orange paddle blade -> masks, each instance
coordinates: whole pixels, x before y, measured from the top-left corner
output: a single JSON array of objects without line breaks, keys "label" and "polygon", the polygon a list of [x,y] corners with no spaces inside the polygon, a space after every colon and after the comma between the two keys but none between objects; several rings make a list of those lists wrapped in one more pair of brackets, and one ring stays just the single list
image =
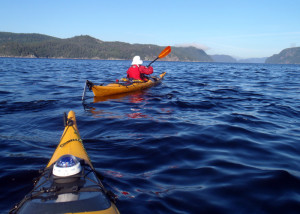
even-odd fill
[{"label": "orange paddle blade", "polygon": [[171,47],[169,46],[168,46],[159,54],[158,58],[162,58],[168,55],[171,51]]}]

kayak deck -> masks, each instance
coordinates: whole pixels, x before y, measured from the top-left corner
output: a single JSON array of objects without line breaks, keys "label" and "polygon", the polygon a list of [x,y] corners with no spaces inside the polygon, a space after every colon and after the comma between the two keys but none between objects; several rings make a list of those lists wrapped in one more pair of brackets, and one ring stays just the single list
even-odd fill
[{"label": "kayak deck", "polygon": [[86,151],[84,147],[78,130],[74,111],[70,111],[65,126],[66,124],[64,131],[60,140],[60,142],[52,156],[52,157],[47,165],[47,167],[49,167],[63,155],[67,154],[71,154],[78,158],[85,160],[89,165],[93,168],[93,167]]},{"label": "kayak deck", "polygon": [[[79,134],[76,122],[75,113],[70,111],[66,120],[65,121],[65,128],[61,138],[60,142],[45,169],[41,173],[40,177],[35,182],[33,190],[25,196],[23,200],[16,205],[9,213],[80,213],[119,214],[119,212],[115,205],[115,197],[112,192],[106,190],[101,181],[101,177],[98,172],[96,172],[83,145],[82,140]],[[66,177],[60,177],[53,175],[53,168],[56,161],[62,156],[67,154],[72,155],[79,159],[80,163],[82,169],[80,173]]]},{"label": "kayak deck", "polygon": [[94,96],[100,96],[98,97],[113,95],[118,94],[125,93],[142,90],[152,87],[159,84],[162,80],[166,73],[166,72],[163,73],[158,76],[160,77],[152,77],[146,82],[136,81],[132,82],[116,83],[111,83],[105,86],[99,85],[93,85],[90,87],[94,94]]}]

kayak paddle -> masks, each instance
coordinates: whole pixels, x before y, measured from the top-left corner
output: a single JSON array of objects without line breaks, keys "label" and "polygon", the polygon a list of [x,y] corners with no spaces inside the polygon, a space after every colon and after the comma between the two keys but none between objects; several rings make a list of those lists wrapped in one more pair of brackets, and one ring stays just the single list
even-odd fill
[{"label": "kayak paddle", "polygon": [[147,67],[148,67],[158,59],[166,57],[171,51],[171,47],[169,46],[167,46],[159,55],[156,59],[151,62]]}]

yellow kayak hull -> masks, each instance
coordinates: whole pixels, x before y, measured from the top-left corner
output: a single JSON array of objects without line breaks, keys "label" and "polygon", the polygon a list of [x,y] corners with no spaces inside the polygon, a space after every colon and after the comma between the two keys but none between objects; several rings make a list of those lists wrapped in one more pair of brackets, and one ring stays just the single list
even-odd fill
[{"label": "yellow kayak hull", "polygon": [[83,145],[77,126],[76,119],[74,111],[70,111],[68,115],[68,121],[72,121],[73,125],[71,126],[66,126],[62,135],[60,142],[47,165],[47,167],[49,167],[54,163],[62,156],[66,154],[71,154],[79,158],[84,160],[93,168],[92,164],[88,155]]},{"label": "yellow kayak hull", "polygon": [[111,83],[105,86],[95,85],[91,86],[93,87],[91,88],[94,94],[94,96],[96,96],[100,97],[112,95],[125,93],[143,90],[154,86],[160,83],[161,83],[162,80],[166,73],[165,71],[164,73],[160,74],[158,78],[152,79],[151,78],[146,82],[133,82],[132,84],[128,85],[123,85],[119,83]]},{"label": "yellow kayak hull", "polygon": [[[70,111],[68,115],[68,121],[73,121],[73,125],[71,126],[66,126],[62,135],[60,142],[55,151],[52,157],[47,165],[47,167],[49,167],[54,163],[62,156],[66,154],[71,154],[81,159],[85,160],[85,162],[89,164],[92,169],[94,169],[89,157],[85,149],[80,136],[77,125],[76,120],[75,113],[74,111]],[[89,213],[90,214],[119,214],[119,212],[115,205],[116,204],[111,203],[111,207],[108,209],[99,211],[85,212],[78,212],[77,214]]]},{"label": "yellow kayak hull", "polygon": [[[65,122],[65,128],[59,143],[49,162],[36,183],[32,191],[20,202],[11,210],[11,213],[74,213],[81,214],[85,213],[94,214],[119,214],[119,212],[113,201],[111,193],[105,189],[91,162],[89,157],[85,149],[77,127],[75,113],[70,111]],[[53,166],[58,159],[64,155],[72,155],[80,159],[83,169],[80,175],[73,175],[76,177],[66,178],[55,177],[52,172]],[[66,182],[59,182],[59,179],[73,179]],[[63,198],[72,195],[67,201]],[[78,188],[76,189],[70,189],[70,185]]]}]

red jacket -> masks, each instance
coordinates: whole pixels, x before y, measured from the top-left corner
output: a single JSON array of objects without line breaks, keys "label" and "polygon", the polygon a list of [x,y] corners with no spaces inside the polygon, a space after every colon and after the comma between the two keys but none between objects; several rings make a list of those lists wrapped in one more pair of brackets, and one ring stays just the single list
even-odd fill
[{"label": "red jacket", "polygon": [[134,79],[147,81],[148,80],[145,76],[145,74],[148,75],[153,73],[153,67],[149,66],[150,67],[146,67],[142,65],[138,66],[136,65],[132,65],[127,71],[127,78],[132,78]]}]

